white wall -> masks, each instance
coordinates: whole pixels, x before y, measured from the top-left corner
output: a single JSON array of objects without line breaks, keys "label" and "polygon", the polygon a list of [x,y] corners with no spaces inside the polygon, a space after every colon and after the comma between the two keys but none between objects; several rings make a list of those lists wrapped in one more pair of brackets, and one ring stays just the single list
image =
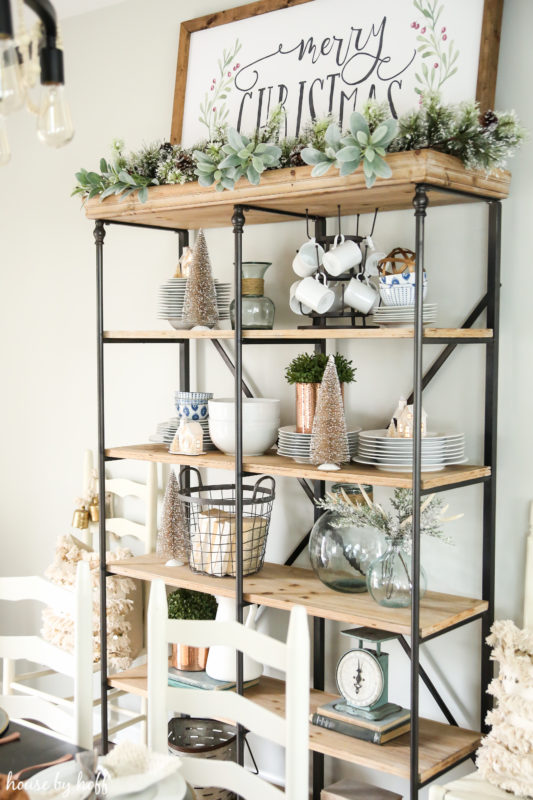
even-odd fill
[{"label": "white wall", "polygon": [[[68,531],[75,499],[81,488],[83,448],[96,445],[95,281],[92,230],[76,200],[68,198],[79,166],[97,167],[100,156],[107,155],[112,137],[121,136],[132,146],[169,134],[179,20],[228,7],[228,0],[129,2],[64,21],[64,37],[68,89],[76,128],[75,140],[64,150],[50,151],[36,141],[33,118],[23,112],[8,121],[14,157],[0,172],[1,299],[0,332],[3,343],[3,387],[1,396],[2,575],[41,572],[50,561],[56,537]],[[497,616],[521,618],[524,544],[528,501],[532,492],[530,398],[532,393],[529,224],[532,208],[529,187],[533,152],[528,144],[513,163],[512,197],[504,205],[504,218],[499,452]],[[172,415],[172,394],[178,379],[177,346],[110,346],[107,351],[107,435],[109,444],[145,441],[160,420]],[[432,209],[428,220],[427,257],[431,299],[439,303],[439,322],[444,325],[460,324],[483,291],[487,225],[484,207]],[[116,229],[108,231],[105,247],[106,328],[156,328],[156,287],[173,272],[178,248],[175,234]],[[411,384],[411,345],[407,342],[338,344],[357,366],[357,383],[347,392],[348,420],[370,428],[382,424]],[[478,463],[482,453],[483,347],[461,348],[424,396],[432,428],[466,430],[469,456]],[[481,586],[481,488],[475,487],[448,493],[451,512],[465,511],[465,519],[453,525],[455,548],[425,542],[423,558],[431,588],[479,597]],[[422,658],[463,725],[478,725],[478,626],[474,623],[426,646]],[[533,127],[529,80],[533,65],[529,34],[533,24],[533,5],[526,0],[506,0],[496,107],[516,109],[528,129]],[[286,307],[292,254],[305,235],[300,222],[247,229],[243,256],[273,261],[266,286],[277,307],[277,325],[294,325],[296,320]],[[280,479],[267,555],[271,560],[283,560],[310,525],[311,509],[296,483]],[[294,420],[293,392],[283,381],[284,365],[303,348],[296,346],[245,350],[245,372],[257,393],[282,397],[282,423]],[[195,344],[198,360],[196,387],[222,396],[232,392],[232,379],[208,342]],[[380,250],[414,243],[412,214],[403,212],[379,216],[374,239]],[[228,228],[206,232],[216,276],[232,279],[232,237]],[[391,645],[391,698],[408,705],[408,663],[399,648]],[[341,626],[328,625],[328,688],[334,690],[333,666],[344,645],[337,633]],[[327,778],[365,772],[328,759]],[[438,711],[422,688],[422,713],[440,719]],[[283,631],[285,615],[268,611],[271,627]],[[378,784],[405,791],[405,783],[377,775]],[[127,463],[114,470],[140,475],[141,466]],[[278,770],[277,758],[263,762],[265,769]],[[428,348],[428,361],[439,348]]]}]

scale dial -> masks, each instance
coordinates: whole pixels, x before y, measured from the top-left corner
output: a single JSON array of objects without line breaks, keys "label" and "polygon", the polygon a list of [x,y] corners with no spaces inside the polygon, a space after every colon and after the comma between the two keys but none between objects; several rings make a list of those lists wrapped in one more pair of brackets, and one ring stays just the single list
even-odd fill
[{"label": "scale dial", "polygon": [[337,666],[336,677],[337,686],[340,692],[349,704],[355,707],[366,708],[373,706],[379,701],[385,688],[385,680],[383,670],[377,658],[367,650],[361,649],[354,649],[344,654],[339,661]]}]

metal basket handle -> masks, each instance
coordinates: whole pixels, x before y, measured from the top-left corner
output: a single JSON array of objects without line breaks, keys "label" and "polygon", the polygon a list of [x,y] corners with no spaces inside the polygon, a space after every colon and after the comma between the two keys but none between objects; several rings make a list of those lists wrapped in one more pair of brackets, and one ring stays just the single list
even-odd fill
[{"label": "metal basket handle", "polygon": [[257,491],[261,483],[266,480],[271,482],[272,486],[271,485],[272,499],[274,499],[275,495],[275,481],[273,477],[268,475],[263,475],[258,479],[254,485],[254,489],[252,497],[252,503],[257,501],[256,500]]},{"label": "metal basket handle", "polygon": [[190,466],[185,466],[180,470],[178,486],[180,491],[184,488],[182,485],[182,479],[185,474],[195,473],[197,477],[198,483],[198,487],[203,487],[201,475],[198,469],[194,467]]}]

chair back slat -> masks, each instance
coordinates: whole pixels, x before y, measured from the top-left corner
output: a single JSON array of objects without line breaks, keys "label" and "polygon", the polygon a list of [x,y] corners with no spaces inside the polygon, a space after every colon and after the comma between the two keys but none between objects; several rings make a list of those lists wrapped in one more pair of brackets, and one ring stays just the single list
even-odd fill
[{"label": "chair back slat", "polygon": [[210,717],[217,719],[237,721],[253,733],[267,738],[281,746],[286,746],[286,721],[278,715],[246,698],[237,694],[233,691],[212,691],[188,689],[168,686],[167,691],[167,709],[174,712],[191,716]]},{"label": "chair back slat", "polygon": [[51,606],[58,610],[70,610],[72,606],[72,593],[65,589],[50,582],[39,576],[25,576],[21,577],[0,577],[0,601],[18,602],[25,600],[31,600]]},{"label": "chair back slat", "polygon": [[246,654],[255,660],[282,671],[286,673],[287,667],[286,658],[287,648],[285,644],[266,635],[244,627],[235,621],[218,621],[215,626],[209,621],[167,620],[167,642],[185,642],[191,646],[207,647],[217,645],[232,647]]},{"label": "chair back slat", "polygon": [[180,773],[191,785],[198,786],[215,785],[232,792],[239,796],[256,800],[284,800],[285,794],[279,789],[241,767],[234,762],[211,759],[207,762],[205,759],[184,757]]},{"label": "chair back slat", "polygon": [[37,720],[47,726],[53,731],[61,734],[71,742],[75,742],[75,722],[73,716],[56,705],[37,697],[10,695],[0,695],[0,705],[6,712],[11,719],[24,720]]}]

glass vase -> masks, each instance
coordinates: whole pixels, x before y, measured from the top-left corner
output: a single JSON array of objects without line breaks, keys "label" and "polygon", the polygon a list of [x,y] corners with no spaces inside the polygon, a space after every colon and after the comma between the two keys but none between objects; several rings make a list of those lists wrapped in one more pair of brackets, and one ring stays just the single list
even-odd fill
[{"label": "glass vase", "polygon": [[[271,262],[242,262],[242,330],[267,329],[272,329],[274,324],[275,306],[272,300],[264,295],[264,276],[267,270],[271,266]],[[235,298],[230,305],[230,316],[232,328],[235,329]]]},{"label": "glass vase", "polygon": [[361,528],[352,526],[336,527],[335,523],[339,515],[333,511],[327,511],[316,522],[311,532],[309,544],[309,553],[313,569],[318,578],[328,587],[338,592],[351,593],[365,592],[367,588],[367,573],[371,565],[385,549],[383,539],[377,531],[370,527]]},{"label": "glass vase", "polygon": [[[399,539],[387,538],[387,550],[372,563],[367,575],[367,584],[368,590],[375,601],[382,606],[399,608],[411,606],[412,588],[412,556]],[[427,584],[426,574],[421,566],[420,571],[420,597],[426,592]]]}]

